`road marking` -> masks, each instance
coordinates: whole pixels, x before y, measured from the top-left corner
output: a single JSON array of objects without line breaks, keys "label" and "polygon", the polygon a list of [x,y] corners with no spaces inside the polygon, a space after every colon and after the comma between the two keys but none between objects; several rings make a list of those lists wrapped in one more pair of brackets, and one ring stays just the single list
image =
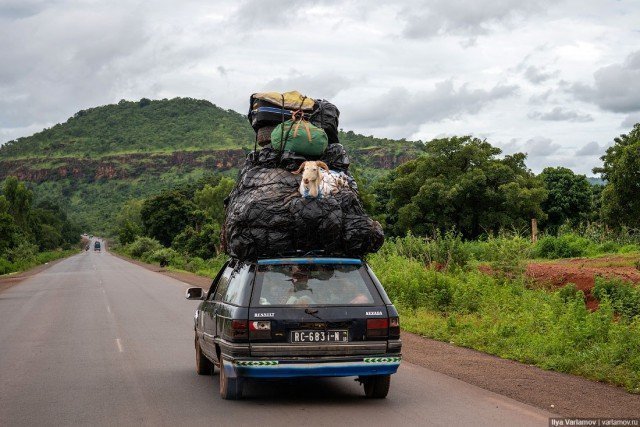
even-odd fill
[{"label": "road marking", "polygon": [[107,307],[106,305],[108,313],[111,314],[111,310],[109,305],[107,303]]},{"label": "road marking", "polygon": [[123,347],[119,338],[116,338],[116,342],[118,347],[119,352],[123,352]]}]

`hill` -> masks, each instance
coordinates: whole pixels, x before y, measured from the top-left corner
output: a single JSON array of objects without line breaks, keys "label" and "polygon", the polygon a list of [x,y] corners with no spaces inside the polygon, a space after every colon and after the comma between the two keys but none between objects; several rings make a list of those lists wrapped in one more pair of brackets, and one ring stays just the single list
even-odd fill
[{"label": "hill", "polygon": [[[142,198],[172,187],[188,184],[215,173],[234,174],[254,145],[254,133],[245,116],[233,111],[220,108],[208,101],[188,98],[153,100],[144,98],[139,101],[126,101],[79,111],[65,122],[30,136],[8,142],[0,147],[0,180],[12,175],[22,180],[31,182],[37,199],[51,198],[64,201],[71,217],[84,223],[85,228],[96,233],[110,233],[110,225],[123,202],[131,198]],[[366,176],[376,176],[418,155],[422,149],[422,143],[377,138],[341,131],[340,138],[360,173]]]}]

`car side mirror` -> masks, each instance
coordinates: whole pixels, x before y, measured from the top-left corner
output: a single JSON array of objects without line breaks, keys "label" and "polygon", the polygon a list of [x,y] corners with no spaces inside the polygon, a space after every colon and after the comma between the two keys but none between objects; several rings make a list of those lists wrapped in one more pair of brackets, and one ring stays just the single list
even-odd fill
[{"label": "car side mirror", "polygon": [[203,289],[199,287],[191,287],[193,288],[188,288],[185,295],[186,299],[191,300],[200,300],[204,299],[204,295],[205,295],[204,289]]}]

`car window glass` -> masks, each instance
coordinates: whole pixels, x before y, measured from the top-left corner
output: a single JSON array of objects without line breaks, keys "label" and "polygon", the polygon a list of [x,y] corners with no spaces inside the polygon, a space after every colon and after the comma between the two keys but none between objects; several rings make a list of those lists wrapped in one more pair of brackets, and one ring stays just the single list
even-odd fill
[{"label": "car window glass", "polygon": [[225,295],[228,287],[229,279],[232,269],[227,267],[220,280],[217,286],[214,299],[216,301],[221,301]]},{"label": "car window glass", "polygon": [[264,265],[259,267],[257,278],[254,304],[259,306],[272,305],[300,305],[304,306],[315,305],[370,305],[379,302],[379,297],[375,291],[375,287],[361,267],[341,265]]},{"label": "car window glass", "polygon": [[248,281],[248,277],[250,273],[250,269],[248,265],[241,265],[234,269],[230,276],[226,291],[222,299],[226,303],[237,305],[241,305],[244,298],[244,294],[246,290],[246,285]]}]

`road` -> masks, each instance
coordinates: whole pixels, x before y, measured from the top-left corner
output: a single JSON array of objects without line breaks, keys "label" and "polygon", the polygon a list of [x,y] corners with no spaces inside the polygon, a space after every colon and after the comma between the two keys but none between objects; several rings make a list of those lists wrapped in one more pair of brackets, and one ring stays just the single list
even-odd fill
[{"label": "road", "polygon": [[88,251],[69,258],[0,293],[0,426],[27,425],[303,425],[492,425],[547,426],[550,413],[404,361],[393,380],[387,400],[365,400],[361,388],[351,377],[296,381],[249,383],[245,389],[245,400],[225,401],[218,396],[218,376],[198,376],[194,370],[193,332],[192,321],[197,302],[184,300],[186,284],[127,262],[107,253]]}]

